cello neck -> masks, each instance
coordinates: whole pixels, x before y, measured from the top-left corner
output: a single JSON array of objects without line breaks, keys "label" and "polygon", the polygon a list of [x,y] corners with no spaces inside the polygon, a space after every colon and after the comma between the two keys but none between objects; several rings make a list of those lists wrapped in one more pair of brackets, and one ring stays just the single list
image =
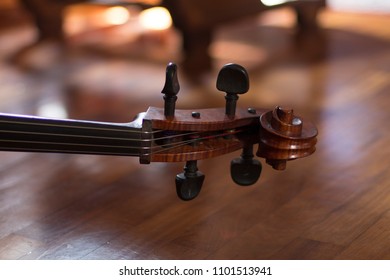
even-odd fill
[{"label": "cello neck", "polygon": [[60,119],[50,119],[38,117],[6,114],[0,114],[0,151],[38,152],[106,155],[139,156],[142,150],[142,115],[130,123],[115,123]]}]

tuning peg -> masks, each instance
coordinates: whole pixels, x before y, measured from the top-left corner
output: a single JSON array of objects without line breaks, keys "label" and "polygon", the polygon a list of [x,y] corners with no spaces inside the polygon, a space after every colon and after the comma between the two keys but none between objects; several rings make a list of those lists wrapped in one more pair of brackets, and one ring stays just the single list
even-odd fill
[{"label": "tuning peg", "polygon": [[245,68],[237,64],[230,63],[222,67],[218,75],[216,85],[217,89],[226,93],[225,97],[226,101],[226,107],[225,112],[228,117],[232,119],[235,115],[236,105],[238,98],[238,94],[242,94],[246,93],[249,89],[249,80],[247,72]]},{"label": "tuning peg", "polygon": [[196,159],[191,161],[187,161],[184,168],[184,172],[177,175],[176,178],[176,189],[178,197],[184,201],[188,201],[194,199],[200,193],[205,176],[204,174],[198,171]]},{"label": "tuning peg", "polygon": [[253,145],[249,145],[244,148],[240,158],[237,158],[231,161],[231,166],[230,170],[232,179],[237,184],[243,186],[248,186],[256,183],[260,176],[262,170],[262,166],[260,162],[254,158],[253,149]]},{"label": "tuning peg", "polygon": [[180,89],[180,87],[177,74],[177,65],[171,62],[167,65],[166,70],[166,75],[165,84],[161,92],[164,94],[164,115],[168,118],[173,118],[175,109],[175,103],[177,99],[177,95]]}]

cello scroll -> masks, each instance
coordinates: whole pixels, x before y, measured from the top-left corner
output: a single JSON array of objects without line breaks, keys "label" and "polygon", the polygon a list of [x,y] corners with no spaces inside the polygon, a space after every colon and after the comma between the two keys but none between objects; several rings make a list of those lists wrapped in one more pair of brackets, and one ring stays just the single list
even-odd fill
[{"label": "cello scroll", "polygon": [[316,137],[318,132],[315,126],[310,121],[305,121],[300,117],[294,115],[293,110],[288,108],[284,108],[277,106],[274,110],[263,114],[260,118],[259,147],[258,147],[257,156],[265,158],[267,163],[277,170],[284,170],[288,160],[292,160],[308,156],[315,152],[315,145],[317,141]]}]

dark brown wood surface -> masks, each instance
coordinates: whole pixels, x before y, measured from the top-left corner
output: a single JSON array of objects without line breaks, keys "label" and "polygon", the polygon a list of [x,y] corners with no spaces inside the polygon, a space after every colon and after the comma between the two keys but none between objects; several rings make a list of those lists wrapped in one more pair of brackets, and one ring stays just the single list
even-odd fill
[{"label": "dark brown wood surface", "polygon": [[[285,171],[276,171],[264,163],[260,180],[252,187],[237,187],[229,176],[230,160],[238,156],[239,152],[198,162],[198,168],[207,175],[200,196],[191,202],[180,201],[175,195],[174,176],[182,170],[182,164],[155,163],[141,166],[136,158],[105,156],[42,154],[0,152],[0,259],[390,259],[390,132],[389,128],[390,54],[389,16],[341,14],[328,11],[321,14],[320,21],[324,28],[323,54],[312,40],[298,42],[300,47],[292,44],[290,13],[282,11],[270,17],[263,17],[257,21],[239,23],[219,30],[212,51],[216,66],[232,61],[246,66],[251,80],[250,91],[239,99],[238,106],[269,108],[285,104],[294,108],[296,113],[313,121],[319,129],[317,151],[309,157],[289,163]],[[41,66],[38,70],[22,71],[7,60],[17,46],[27,42],[32,30],[29,26],[0,32],[1,45],[0,90],[0,111],[7,113],[38,114],[42,109],[64,107],[70,116],[101,121],[130,121],[135,114],[152,106],[161,107],[165,64],[87,55],[77,51],[66,56],[66,63]],[[215,88],[216,72],[206,77],[203,83],[193,84],[182,74],[177,109],[224,107],[224,99]],[[223,56],[215,50],[224,45]],[[21,35],[28,37],[23,42]],[[270,19],[279,18],[277,23]]]}]

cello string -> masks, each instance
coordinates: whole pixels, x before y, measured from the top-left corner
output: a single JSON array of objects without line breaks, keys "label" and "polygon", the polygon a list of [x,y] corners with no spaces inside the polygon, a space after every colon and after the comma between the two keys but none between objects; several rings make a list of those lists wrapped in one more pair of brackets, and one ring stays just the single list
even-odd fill
[{"label": "cello string", "polygon": [[[210,136],[210,135],[206,136],[178,142],[175,142],[172,146],[162,149],[158,146],[148,147],[142,147],[120,146],[101,145],[91,144],[65,143],[57,143],[41,141],[36,141],[14,140],[6,140],[0,139],[0,143],[2,142],[11,143],[34,144],[51,144],[56,145],[79,146],[93,148],[91,147],[110,148],[138,149],[138,151],[145,150],[150,150],[151,154],[161,153],[161,152],[170,150],[205,139],[213,139],[224,136],[236,134],[241,131],[230,131],[232,132],[227,132]],[[13,149],[9,147],[2,148],[2,150],[12,150],[25,151],[58,152],[68,152],[85,153],[89,153],[94,154],[94,152],[85,151],[85,150],[80,151],[76,150],[58,149],[45,149],[29,147],[27,148],[17,148]],[[125,155],[130,154],[125,152],[116,153],[99,151],[98,154],[112,154]],[[157,151],[153,151],[153,149],[157,149]]]},{"label": "cello string", "polygon": [[[168,140],[174,138],[185,136],[188,136],[200,133],[198,132],[189,132],[161,137],[149,139],[135,138],[112,137],[100,136],[91,136],[87,135],[71,134],[55,133],[35,132],[19,130],[4,130],[0,129],[0,132],[14,134],[19,134],[40,135],[58,137],[62,137],[85,138],[89,138],[107,140],[114,140],[129,141],[148,142],[164,140]],[[141,136],[141,132],[137,132],[137,133]],[[157,131],[162,133],[162,130]]]},{"label": "cello string", "polygon": [[[96,123],[92,122],[89,124],[94,125],[112,125],[114,127],[112,128],[94,127],[89,126],[64,124],[59,123],[53,124],[41,123],[35,122],[26,122],[10,120],[4,120],[0,119],[0,123],[10,124],[14,124],[30,126],[39,126],[48,128],[52,127],[59,128],[82,129],[101,131],[119,132],[130,133],[145,133],[140,130],[141,131],[133,131],[129,129],[137,129],[137,128],[126,126],[126,124],[120,125],[122,124],[108,123]],[[148,133],[157,133],[161,130],[155,130],[157,131],[145,132]],[[122,127],[122,129],[113,128],[115,127],[116,126]]]},{"label": "cello string", "polygon": [[168,148],[161,149],[156,152],[151,152],[151,155],[167,151],[180,147],[185,145],[194,143],[198,141],[210,139],[214,139],[225,136],[229,135],[233,135],[243,131],[236,130],[234,131],[232,131],[219,134],[211,136],[207,136],[189,140],[180,142],[177,142],[178,144],[171,147],[166,147]]},{"label": "cello string", "polygon": [[61,153],[80,154],[101,155],[108,155],[127,156],[139,156],[139,153],[121,152],[106,152],[102,151],[96,152],[92,151],[80,150],[72,150],[50,149],[30,148],[14,148],[9,147],[5,148],[1,148],[2,151],[9,151],[30,152],[36,152],[57,153]]},{"label": "cello string", "polygon": [[[47,119],[36,117],[0,114],[0,123],[21,125],[24,126],[39,126],[44,128],[48,128],[52,127],[57,128],[66,128],[76,130],[72,133],[59,133],[33,132],[28,130],[24,130],[20,128],[16,130],[0,130],[6,133],[21,133],[35,135],[43,135],[57,137],[62,136],[66,137],[91,138],[95,138],[105,140],[115,140],[132,141],[147,142],[163,140],[167,140],[178,137],[194,135],[200,132],[188,132],[170,135],[156,138],[152,137],[150,139],[141,137],[144,135],[153,135],[164,132],[164,130],[142,131],[137,131],[132,130],[130,129],[138,129],[130,126],[126,127],[126,124],[98,122],[81,121],[75,120],[64,120]],[[111,136],[87,135],[77,134],[79,129],[80,131],[86,130],[98,132],[101,131],[125,133],[141,136],[138,138],[126,138]],[[113,126],[112,128],[96,127],[87,126],[89,125],[108,125]],[[54,123],[50,124],[41,122],[38,121],[59,121],[59,123]],[[16,118],[24,119],[29,121],[14,120]],[[115,126],[122,127],[121,129],[117,129]],[[4,120],[4,118],[9,118],[9,120]],[[82,125],[78,125],[79,122]]]},{"label": "cello string", "polygon": [[[16,115],[10,115],[2,114],[0,117],[0,123],[11,125],[19,125],[18,130],[0,130],[0,132],[10,134],[26,134],[51,137],[63,137],[92,139],[124,141],[143,143],[151,143],[156,141],[173,139],[185,136],[189,136],[199,134],[199,132],[188,132],[163,136],[155,138],[152,135],[165,132],[162,130],[154,130],[150,132],[143,131],[139,128],[130,126],[131,122],[126,124],[82,121],[74,120],[54,120],[35,117],[19,117]],[[130,146],[83,143],[74,143],[75,140],[66,142],[57,142],[52,139],[46,139],[46,141],[36,141],[15,139],[7,140],[0,140],[0,142],[7,143],[32,144],[39,145],[57,145],[58,148],[43,148],[23,147],[17,148],[17,150],[29,150],[53,152],[65,152],[109,154],[130,154],[127,152],[114,152],[100,151],[94,152],[82,150],[74,150],[70,147],[77,147],[111,149],[122,149],[142,151],[150,151],[151,154],[159,153],[170,150],[202,140],[215,138],[234,133],[229,132],[221,134],[209,135],[192,139],[169,143],[166,147],[162,146],[137,146]],[[93,134],[101,132],[99,131],[118,133],[141,136],[138,138],[126,138],[122,137],[77,134],[86,130]],[[71,131],[71,133],[62,133],[32,132],[33,127],[41,127],[41,129],[49,129],[53,127],[59,129],[63,128]],[[151,134],[151,139],[142,139],[142,134]],[[2,149],[16,149],[16,148],[5,147]],[[105,125],[113,127],[101,127]],[[64,144],[64,147],[58,147]],[[131,154],[137,154],[133,152]]]},{"label": "cello string", "polygon": [[[34,135],[59,136],[69,137],[90,138],[92,137],[101,139],[112,140],[134,141],[147,142],[163,140],[171,139],[176,137],[187,136],[199,133],[200,132],[188,132],[177,134],[156,138],[149,139],[135,138],[110,137],[102,136],[93,136],[74,134],[69,133],[65,134],[57,133],[33,132],[26,130],[27,131],[20,130],[0,130],[4,132],[19,133],[26,133]],[[143,134],[155,134],[160,133],[165,131],[163,130],[154,130],[150,132],[142,131],[134,131],[123,129],[118,129],[106,128],[79,126],[74,125],[52,124],[35,123],[15,121],[6,121],[0,120],[0,123],[13,124],[18,124],[26,126],[39,126],[49,128],[49,127],[62,128],[68,128],[77,130],[80,129],[86,129],[100,131],[122,132],[126,133],[142,135]]]}]

